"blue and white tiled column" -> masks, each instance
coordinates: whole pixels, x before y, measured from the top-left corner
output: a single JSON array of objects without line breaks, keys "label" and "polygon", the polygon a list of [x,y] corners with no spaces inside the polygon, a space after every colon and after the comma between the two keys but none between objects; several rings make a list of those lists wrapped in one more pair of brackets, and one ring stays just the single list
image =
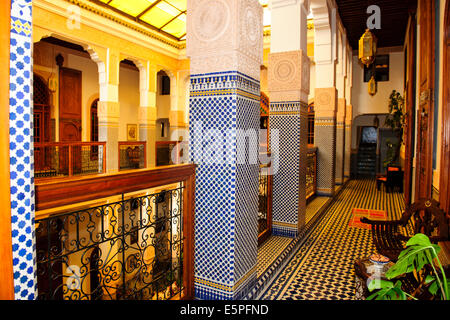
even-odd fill
[{"label": "blue and white tiled column", "polygon": [[333,196],[335,192],[336,179],[336,122],[337,124],[336,116],[338,99],[337,96],[337,91],[335,87],[328,88],[315,88],[315,112],[314,139],[315,145],[318,149],[317,194],[323,196]]},{"label": "blue and white tiled column", "polygon": [[268,86],[270,102],[270,113],[269,117],[270,131],[270,151],[277,164],[273,171],[272,226],[272,234],[290,237],[300,236],[305,223],[306,207],[306,166],[307,144],[307,109],[310,79],[310,61],[307,55],[307,18],[309,11],[309,1],[297,1],[271,0],[271,44],[268,69]]},{"label": "blue and white tiled column", "polygon": [[345,137],[346,133],[345,126],[346,106],[346,102],[345,98],[338,98],[338,101],[336,117],[336,175],[335,177],[336,185],[340,185],[344,183],[344,178],[345,156],[345,141],[346,143]]},{"label": "blue and white tiled column", "polygon": [[242,299],[256,283],[258,191],[259,164],[257,157],[258,151],[260,88],[259,79],[262,60],[262,8],[257,0],[189,0],[188,4],[187,39],[187,52],[191,62],[191,83],[189,121],[189,150],[191,161],[197,164],[195,202],[195,294],[197,299]]},{"label": "blue and white tiled column", "polygon": [[[307,100],[309,89],[309,58],[302,50],[285,52],[271,53],[269,57],[269,66],[268,70],[269,80],[270,110],[270,151],[273,155],[277,154],[278,164],[273,176],[272,233],[276,235],[296,238],[300,233],[305,223],[306,205],[306,165],[307,143]],[[272,142],[274,135],[278,135],[278,142],[276,147]]]},{"label": "blue and white tiled column", "polygon": [[28,300],[36,298],[35,243],[34,208],[33,119],[32,100],[32,11],[32,0],[11,0],[11,29],[10,52],[10,169],[12,241],[15,300]]}]

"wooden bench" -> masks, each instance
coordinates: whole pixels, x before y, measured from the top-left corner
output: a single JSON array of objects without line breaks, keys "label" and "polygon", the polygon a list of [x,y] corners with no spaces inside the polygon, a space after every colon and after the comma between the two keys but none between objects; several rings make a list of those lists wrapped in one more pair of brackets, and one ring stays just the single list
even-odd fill
[{"label": "wooden bench", "polygon": [[449,241],[449,220],[444,211],[440,209],[437,201],[429,199],[422,199],[406,208],[400,220],[386,221],[377,221],[371,220],[365,217],[361,218],[361,222],[371,225],[372,235],[374,243],[379,253],[390,258],[394,262],[398,259],[399,253],[405,249],[405,245],[409,238],[407,230],[408,224],[411,224],[415,234],[422,233],[428,236],[431,242],[436,243],[440,241]]}]

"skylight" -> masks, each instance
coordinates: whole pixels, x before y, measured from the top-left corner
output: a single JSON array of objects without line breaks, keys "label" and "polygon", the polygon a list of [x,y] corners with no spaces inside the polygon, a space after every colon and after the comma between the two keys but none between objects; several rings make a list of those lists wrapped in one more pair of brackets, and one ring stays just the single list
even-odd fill
[{"label": "skylight", "polygon": [[[105,6],[130,18],[151,27],[172,37],[178,40],[186,40],[186,16],[187,0],[91,0],[91,1]],[[268,4],[269,0],[259,0],[264,10],[264,30],[270,28],[270,12],[268,8]]]}]

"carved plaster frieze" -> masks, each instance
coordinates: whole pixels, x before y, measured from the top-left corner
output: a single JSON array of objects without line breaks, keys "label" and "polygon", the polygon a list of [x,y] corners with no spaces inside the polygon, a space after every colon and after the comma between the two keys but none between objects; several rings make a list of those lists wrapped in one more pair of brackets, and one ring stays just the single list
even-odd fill
[{"label": "carved plaster frieze", "polygon": [[99,121],[108,122],[117,122],[119,121],[120,113],[120,103],[116,102],[106,101],[99,101],[98,104],[98,115]]},{"label": "carved plaster frieze", "polygon": [[217,72],[238,71],[251,77],[256,80],[260,80],[260,63],[239,52],[236,51],[230,52],[219,55],[214,55],[199,57],[192,57],[190,62],[191,74],[195,75],[198,74],[203,74]]}]

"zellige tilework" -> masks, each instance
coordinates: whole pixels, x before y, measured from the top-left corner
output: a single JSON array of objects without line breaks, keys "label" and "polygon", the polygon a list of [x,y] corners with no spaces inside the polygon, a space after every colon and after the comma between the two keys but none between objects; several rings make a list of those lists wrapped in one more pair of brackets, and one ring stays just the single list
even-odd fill
[{"label": "zellige tilework", "polygon": [[33,139],[32,81],[32,0],[11,0],[11,29],[10,52],[10,176],[11,198],[11,214],[14,281],[15,299],[24,300],[35,299],[36,295],[35,249],[34,222],[34,207]]}]

